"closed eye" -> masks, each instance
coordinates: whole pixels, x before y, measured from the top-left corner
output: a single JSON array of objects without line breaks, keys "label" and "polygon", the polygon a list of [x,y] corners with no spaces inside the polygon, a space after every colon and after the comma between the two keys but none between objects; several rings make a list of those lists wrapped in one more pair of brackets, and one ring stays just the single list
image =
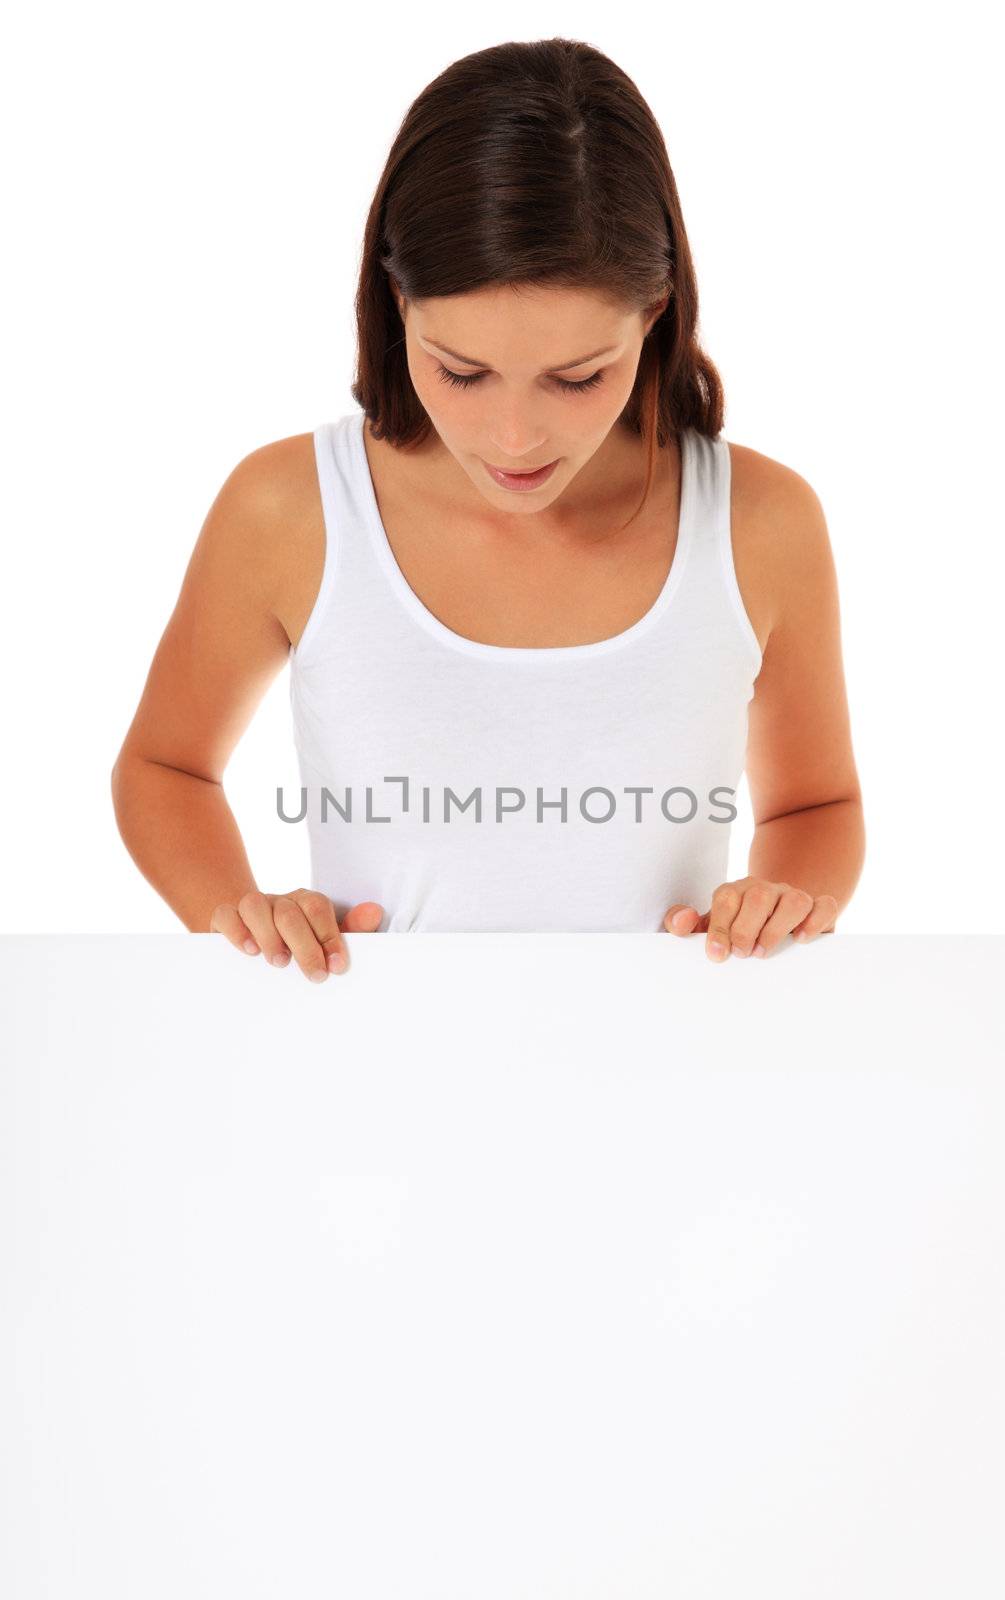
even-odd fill
[{"label": "closed eye", "polygon": [[[442,380],[456,387],[467,388],[481,380],[486,374],[461,375],[439,364],[437,374]],[[558,378],[554,379],[561,389],[567,392],[582,392],[598,385],[603,380],[603,371],[600,370],[587,379],[575,382]]]}]

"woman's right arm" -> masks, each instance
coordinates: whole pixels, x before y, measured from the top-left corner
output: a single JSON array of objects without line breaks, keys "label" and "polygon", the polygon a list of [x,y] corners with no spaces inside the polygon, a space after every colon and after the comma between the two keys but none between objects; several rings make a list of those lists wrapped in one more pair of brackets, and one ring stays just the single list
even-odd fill
[{"label": "woman's right arm", "polygon": [[[140,702],[112,770],[111,788],[119,833],[138,868],[190,931],[220,931],[240,949],[249,935],[270,961],[285,965],[293,955],[305,972],[323,975],[328,954],[348,954],[331,901],[321,894],[297,889],[286,895],[265,895],[258,889],[235,818],[224,795],[223,776],[230,757],[271,682],[286,663],[291,642],[280,618],[297,552],[290,550],[303,514],[303,453],[310,435],[266,445],[243,459],[226,480],[208,513],[186,570],[178,600],[151,663]],[[367,901],[343,918],[342,931],[373,931],[382,909]]]}]

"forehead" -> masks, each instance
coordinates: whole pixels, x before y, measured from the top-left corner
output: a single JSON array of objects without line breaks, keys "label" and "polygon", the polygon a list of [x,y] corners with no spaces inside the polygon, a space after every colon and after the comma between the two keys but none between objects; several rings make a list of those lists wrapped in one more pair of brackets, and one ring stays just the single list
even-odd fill
[{"label": "forehead", "polygon": [[552,326],[559,331],[592,327],[611,332],[623,328],[630,315],[627,308],[591,289],[522,284],[488,286],[462,294],[411,301],[423,325],[431,330],[435,325],[450,343],[449,332],[498,330],[514,336],[524,329],[539,331]]},{"label": "forehead", "polygon": [[485,367],[506,366],[546,371],[561,370],[617,354],[627,334],[627,313],[583,292],[544,290],[514,292],[493,290],[470,295],[446,297],[416,303],[415,333],[425,347],[462,365]]}]

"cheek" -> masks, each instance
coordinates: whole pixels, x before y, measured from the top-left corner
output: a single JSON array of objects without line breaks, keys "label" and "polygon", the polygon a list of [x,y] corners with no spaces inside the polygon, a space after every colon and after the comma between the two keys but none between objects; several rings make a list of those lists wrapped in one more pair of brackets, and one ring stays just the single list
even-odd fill
[{"label": "cheek", "polygon": [[453,387],[434,375],[422,371],[412,374],[413,383],[417,396],[429,416],[436,424],[439,431],[445,431],[452,435],[460,435],[477,429],[482,406],[475,389],[467,390]]},{"label": "cheek", "polygon": [[451,392],[447,386],[436,379],[415,390],[435,430],[444,442],[457,453],[464,454],[469,448],[469,442],[479,436],[479,414],[472,406],[469,399],[461,392]]}]

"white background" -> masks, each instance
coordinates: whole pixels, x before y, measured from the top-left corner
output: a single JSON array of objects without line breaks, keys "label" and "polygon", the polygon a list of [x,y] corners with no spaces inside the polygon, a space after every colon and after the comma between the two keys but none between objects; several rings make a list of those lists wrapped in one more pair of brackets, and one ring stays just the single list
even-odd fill
[{"label": "white background", "polygon": [[[390,143],[411,99],[454,58],[509,38],[576,37],[597,45],[633,77],[664,131],[699,278],[702,339],[726,384],[726,436],[795,467],[822,498],[838,563],[847,679],[868,830],[866,873],[839,926],[848,931],[1002,931],[998,809],[1002,558],[1000,152],[997,58],[977,6],[667,4],[652,11],[593,4],[459,8],[223,5],[24,7],[8,23],[0,113],[6,154],[3,433],[5,439],[3,905],[5,931],[184,931],[129,858],[115,828],[108,779],[205,513],[230,470],[250,450],[352,410],[353,300],[365,216]],[[275,818],[275,787],[297,783],[283,669],[231,761],[225,784],[261,887],[276,893],[308,881],[306,835]],[[751,818],[744,786],[730,875],[744,873]]]}]

